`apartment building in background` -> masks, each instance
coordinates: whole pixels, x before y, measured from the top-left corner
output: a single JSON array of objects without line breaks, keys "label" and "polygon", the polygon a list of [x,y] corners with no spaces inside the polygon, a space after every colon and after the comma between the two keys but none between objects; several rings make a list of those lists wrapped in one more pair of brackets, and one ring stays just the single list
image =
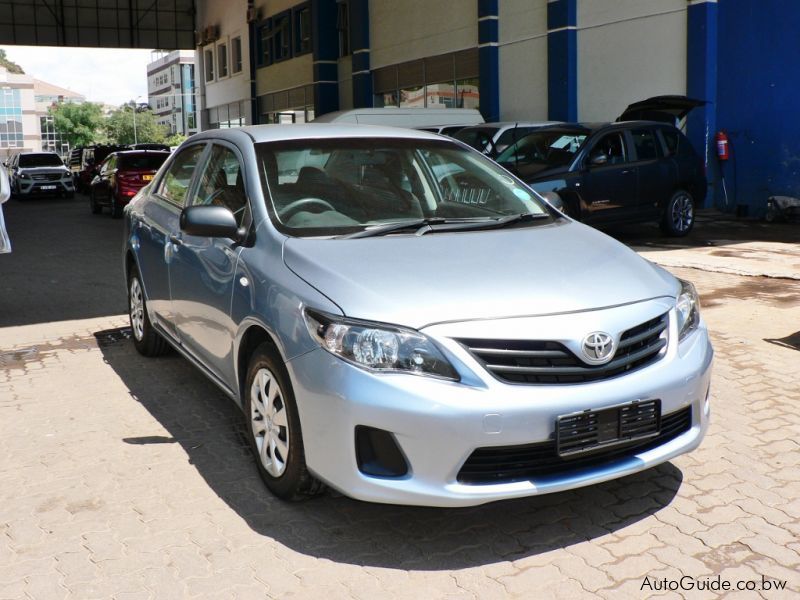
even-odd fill
[{"label": "apartment building in background", "polygon": [[29,75],[9,73],[4,67],[0,67],[0,158],[4,161],[14,154],[26,151],[53,151],[63,156],[69,152],[69,147],[54,126],[53,119],[48,113],[49,106],[62,102],[85,102],[85,97],[70,90],[37,79]]},{"label": "apartment building in background", "polygon": [[152,61],[147,66],[148,88],[148,103],[158,123],[168,129],[169,134],[178,134],[189,136],[198,131],[197,113],[195,91],[195,69],[194,65],[195,55],[194,51],[176,50],[171,52],[153,51]]}]

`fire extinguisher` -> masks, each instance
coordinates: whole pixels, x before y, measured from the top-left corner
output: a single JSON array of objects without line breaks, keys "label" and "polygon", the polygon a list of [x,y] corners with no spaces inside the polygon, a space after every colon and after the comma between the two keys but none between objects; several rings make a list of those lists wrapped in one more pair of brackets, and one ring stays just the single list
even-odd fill
[{"label": "fire extinguisher", "polygon": [[729,140],[727,134],[722,131],[717,132],[715,137],[717,152],[718,159],[721,161],[725,161],[729,159]]}]

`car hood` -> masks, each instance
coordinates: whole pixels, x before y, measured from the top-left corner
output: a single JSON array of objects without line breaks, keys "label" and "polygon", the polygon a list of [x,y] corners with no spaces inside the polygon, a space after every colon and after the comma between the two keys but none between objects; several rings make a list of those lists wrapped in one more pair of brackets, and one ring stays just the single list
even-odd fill
[{"label": "car hood", "polygon": [[674,124],[682,119],[694,108],[704,105],[705,101],[678,95],[665,95],[650,98],[629,105],[616,121],[644,120],[659,121]]},{"label": "car hood", "polygon": [[438,322],[540,315],[591,310],[677,294],[678,284],[672,276],[641,258],[631,250],[598,231],[571,221],[560,220],[554,224],[499,231],[432,233],[422,236],[402,235],[355,239],[314,239],[288,238],[284,247],[284,260],[288,268],[337,304],[346,316],[419,328]]}]

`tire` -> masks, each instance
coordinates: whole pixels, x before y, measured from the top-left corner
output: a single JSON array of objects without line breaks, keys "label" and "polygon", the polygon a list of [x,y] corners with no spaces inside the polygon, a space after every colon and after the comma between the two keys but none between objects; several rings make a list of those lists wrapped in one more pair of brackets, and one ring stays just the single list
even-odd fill
[{"label": "tire", "polygon": [[141,282],[141,277],[136,267],[132,267],[128,280],[128,310],[133,342],[138,352],[144,356],[153,357],[164,354],[168,348],[166,340],[154,329],[149,319],[144,291]]},{"label": "tire", "polygon": [[666,235],[673,237],[685,237],[693,228],[695,219],[694,210],[694,204],[692,196],[686,190],[679,190],[673,194],[665,207],[660,226],[662,232]]},{"label": "tire", "polygon": [[265,343],[257,347],[250,360],[243,392],[247,434],[261,478],[272,493],[281,499],[294,501],[308,498],[323,492],[324,486],[309,473],[306,467],[301,427],[292,388],[287,371],[276,349],[271,344]]},{"label": "tire", "polygon": [[123,209],[118,203],[116,197],[112,194],[110,197],[110,216],[114,219],[118,219],[122,217],[123,213]]},{"label": "tire", "polygon": [[96,196],[94,190],[92,190],[89,195],[90,206],[92,214],[100,214],[102,211],[102,207],[97,203]]}]

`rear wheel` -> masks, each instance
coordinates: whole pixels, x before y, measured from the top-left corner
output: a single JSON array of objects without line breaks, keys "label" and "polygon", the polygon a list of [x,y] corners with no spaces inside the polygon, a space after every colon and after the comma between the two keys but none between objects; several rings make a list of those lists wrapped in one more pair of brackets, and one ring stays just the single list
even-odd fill
[{"label": "rear wheel", "polygon": [[661,222],[661,229],[664,234],[674,237],[682,237],[688,234],[694,226],[694,205],[692,196],[684,190],[678,190],[670,199],[665,208]]},{"label": "rear wheel", "polygon": [[133,266],[128,281],[128,292],[129,318],[134,344],[138,352],[142,355],[152,357],[162,355],[167,349],[167,344],[163,337],[154,329],[149,319],[144,291],[142,286],[138,270]]},{"label": "rear wheel", "polygon": [[309,473],[306,466],[301,428],[292,388],[288,374],[278,353],[271,344],[264,343],[255,350],[249,364],[244,391],[244,403],[245,415],[248,422],[248,435],[260,476],[273,494],[285,500],[300,500],[320,493],[324,486]]},{"label": "rear wheel", "polygon": [[113,219],[118,219],[122,217],[122,208],[119,204],[117,199],[115,195],[111,193],[110,200],[110,214]]}]

